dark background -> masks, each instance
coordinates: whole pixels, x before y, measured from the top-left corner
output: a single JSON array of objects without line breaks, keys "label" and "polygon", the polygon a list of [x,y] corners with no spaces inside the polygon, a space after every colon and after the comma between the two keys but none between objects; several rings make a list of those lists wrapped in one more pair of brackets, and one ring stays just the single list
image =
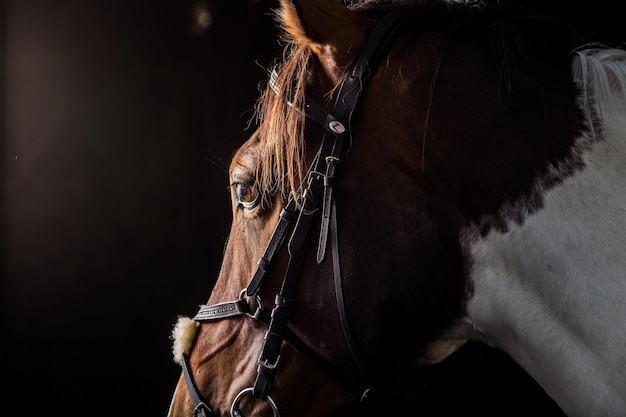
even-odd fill
[{"label": "dark background", "polygon": [[[24,414],[52,411],[68,415],[165,415],[180,369],[171,359],[169,333],[178,315],[194,315],[198,305],[207,299],[219,265],[230,222],[226,166],[234,150],[248,137],[247,123],[267,68],[280,53],[270,12],[277,2],[268,0],[110,0],[97,2],[85,0],[11,0],[0,4],[2,78],[0,111],[2,158],[2,373],[6,380],[2,396]],[[553,404],[532,381],[503,354],[471,343],[435,370],[426,401],[450,412],[477,412],[486,415],[559,415]],[[495,396],[504,406],[492,404]]]},{"label": "dark background", "polygon": [[[172,361],[169,334],[178,314],[192,315],[209,296],[230,224],[230,208],[225,162],[250,133],[245,130],[266,68],[279,51],[270,14],[271,1],[109,0],[61,0],[49,1],[13,0],[4,4],[4,54],[3,169],[3,309],[2,338],[3,374],[9,382],[7,398],[31,413],[37,409],[61,411],[63,415],[113,415],[164,415],[181,368]],[[195,16],[205,9],[212,17],[212,25],[203,29]]]}]

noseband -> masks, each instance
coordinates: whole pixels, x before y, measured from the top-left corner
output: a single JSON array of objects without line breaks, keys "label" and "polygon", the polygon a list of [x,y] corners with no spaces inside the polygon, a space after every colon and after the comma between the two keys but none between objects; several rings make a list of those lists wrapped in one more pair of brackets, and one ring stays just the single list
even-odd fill
[{"label": "noseband", "polygon": [[[234,399],[230,411],[232,417],[244,417],[238,406],[244,396],[250,395],[268,402],[275,417],[279,416],[278,407],[271,396],[277,367],[280,357],[280,348],[285,341],[364,402],[372,388],[372,378],[357,350],[348,323],[340,270],[335,205],[333,197],[333,186],[345,139],[349,138],[351,117],[365,87],[381,60],[387,53],[397,38],[406,19],[401,13],[390,13],[379,20],[364,45],[352,70],[341,86],[333,109],[330,114],[307,96],[305,104],[306,115],[324,128],[324,137],[315,158],[295,199],[291,198],[282,210],[267,247],[247,288],[242,291],[238,300],[201,307],[193,319],[198,322],[213,321],[240,315],[246,316],[261,322],[268,327],[262,351],[258,361],[257,376],[254,386],[242,390]],[[317,252],[317,262],[321,263],[325,257],[328,235],[330,234],[337,305],[344,335],[355,363],[361,374],[358,383],[339,373],[331,363],[317,353],[292,332],[287,325],[295,306],[297,287],[306,255],[312,221],[321,205],[321,224]],[[271,313],[263,309],[258,295],[266,273],[272,264],[278,251],[286,242],[289,255],[289,260],[284,276],[281,289],[275,298],[275,306]],[[194,404],[194,415],[202,417],[214,416],[213,412],[203,400],[193,380],[187,356],[183,355],[182,368],[189,393]],[[246,296],[257,300],[257,308],[253,314]],[[269,86],[278,92],[279,87],[273,72]]]}]

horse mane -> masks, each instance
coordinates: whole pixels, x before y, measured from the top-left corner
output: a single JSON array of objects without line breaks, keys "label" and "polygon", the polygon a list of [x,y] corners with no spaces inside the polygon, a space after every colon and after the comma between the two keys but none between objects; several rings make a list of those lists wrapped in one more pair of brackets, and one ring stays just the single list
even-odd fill
[{"label": "horse mane", "polygon": [[[369,17],[376,18],[393,10],[402,10],[411,15],[415,22],[409,25],[403,41],[410,42],[410,34],[425,30],[441,30],[449,38],[460,32],[462,38],[468,30],[482,38],[498,66],[503,87],[508,85],[509,68],[513,67],[522,68],[537,84],[537,91],[541,91],[541,86],[567,90],[572,84],[571,59],[583,38],[568,25],[513,4],[506,5],[496,0],[343,0],[349,9]],[[305,148],[304,129],[306,116],[303,110],[306,96],[306,83],[316,47],[303,30],[294,7],[288,2],[283,2],[281,8],[275,11],[275,18],[282,33],[281,38],[285,45],[282,60],[274,66],[272,75],[255,106],[255,115],[258,125],[257,136],[260,143],[260,159],[257,167],[256,184],[266,206],[277,193],[284,199],[289,195],[295,196],[307,170],[304,163]]]},{"label": "horse mane", "polygon": [[581,92],[580,107],[584,109],[588,127],[593,138],[597,140],[601,135],[602,120],[606,119],[609,109],[618,109],[623,112],[626,108],[626,50],[614,48],[606,48],[601,45],[585,45],[575,52],[572,68],[573,79],[578,85]]}]

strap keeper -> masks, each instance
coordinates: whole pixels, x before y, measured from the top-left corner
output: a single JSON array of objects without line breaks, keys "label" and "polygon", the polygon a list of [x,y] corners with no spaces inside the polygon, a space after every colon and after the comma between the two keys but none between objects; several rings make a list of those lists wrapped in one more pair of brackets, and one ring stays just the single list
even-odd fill
[{"label": "strap keeper", "polygon": [[275,296],[275,305],[282,308],[290,310],[295,306],[296,301],[295,299],[284,297],[279,294]]},{"label": "strap keeper", "polygon": [[270,265],[270,261],[263,256],[261,256],[258,261],[258,266],[261,268],[265,271],[266,271],[269,269]]},{"label": "strap keeper", "polygon": [[274,367],[270,367],[266,364],[259,361],[259,365],[257,369],[257,375],[255,383],[253,389],[253,395],[256,397],[264,400],[267,399],[273,388],[275,375],[275,368],[276,364],[273,364]]},{"label": "strap keeper", "polygon": [[270,321],[270,313],[266,310],[263,309],[259,307],[255,311],[254,316],[253,314],[254,319],[255,319],[267,325]]},{"label": "strap keeper", "polygon": [[[275,332],[268,331],[265,335],[264,340],[269,344],[271,344],[271,349],[275,349],[278,351],[283,342],[284,339],[282,335]],[[267,358],[263,361],[267,362]],[[266,350],[269,351],[270,347]]]},{"label": "strap keeper", "polygon": [[289,222],[292,222],[297,216],[297,212],[290,211],[285,208],[283,208],[280,213],[280,217],[284,219]]}]

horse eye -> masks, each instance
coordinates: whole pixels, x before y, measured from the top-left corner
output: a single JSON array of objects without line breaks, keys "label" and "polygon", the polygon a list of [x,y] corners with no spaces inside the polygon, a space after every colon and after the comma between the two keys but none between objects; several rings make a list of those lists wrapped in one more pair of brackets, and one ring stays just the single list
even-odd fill
[{"label": "horse eye", "polygon": [[248,183],[235,183],[235,193],[237,201],[237,204],[242,206],[243,208],[248,209],[254,208],[259,202],[259,194],[257,189],[252,185]]}]

